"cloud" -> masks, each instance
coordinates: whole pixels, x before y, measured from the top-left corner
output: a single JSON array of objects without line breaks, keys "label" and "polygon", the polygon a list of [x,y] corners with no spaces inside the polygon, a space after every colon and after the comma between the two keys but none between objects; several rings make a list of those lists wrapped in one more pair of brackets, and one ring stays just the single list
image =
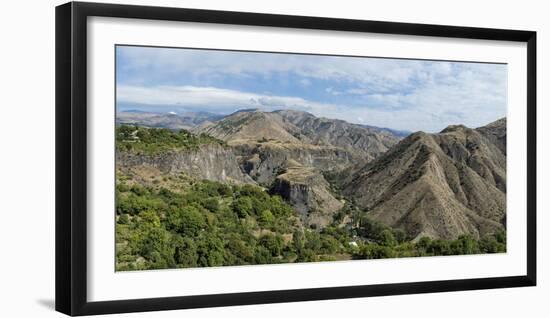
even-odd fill
[{"label": "cloud", "polygon": [[342,95],[344,93],[341,91],[337,90],[332,87],[328,87],[324,90],[329,94],[330,94],[334,96]]},{"label": "cloud", "polygon": [[152,105],[185,105],[226,113],[241,108],[257,107],[266,110],[289,108],[308,111],[319,116],[342,119],[353,122],[409,130],[440,131],[448,125],[460,123],[472,127],[480,126],[506,115],[507,99],[507,66],[500,64],[468,63],[435,61],[287,54],[260,53],[206,50],[131,47],[117,47],[117,93],[119,101]]},{"label": "cloud", "polygon": [[179,105],[197,108],[199,107],[206,111],[210,111],[214,110],[219,111],[232,112],[238,109],[253,108],[258,108],[266,111],[270,111],[280,109],[290,109],[301,110],[319,114],[329,111],[334,111],[340,107],[332,104],[314,102],[298,97],[265,95],[211,87],[177,86],[166,86],[144,87],[137,86],[119,85],[117,88],[117,102],[122,103],[130,103],[165,106],[168,105]]},{"label": "cloud", "polygon": [[[163,86],[147,87],[120,85],[117,89],[117,103],[135,103],[153,106],[161,106],[172,105],[214,112],[230,113],[239,109],[258,108],[267,111],[282,109],[290,109],[306,111],[320,117],[336,118],[359,124],[366,124],[414,131],[421,130],[432,132],[440,131],[449,124],[463,123],[469,120],[471,127],[477,127],[494,120],[494,114],[481,108],[477,109],[465,108],[469,113],[442,107],[438,111],[431,106],[395,111],[388,108],[382,109],[375,109],[363,106],[355,107],[343,104],[320,103],[298,97],[265,95],[211,87],[177,86]],[[471,121],[472,117],[478,118],[477,121]],[[398,101],[385,101],[389,103]]]},{"label": "cloud", "polygon": [[[301,77],[300,83],[306,86],[314,79],[319,80],[343,82],[365,85],[369,85],[371,91],[380,92],[398,88],[408,83],[424,70],[429,73],[441,72],[442,65],[431,70],[428,62],[412,60],[331,56],[263,53],[209,50],[163,48],[146,47],[117,47],[117,57],[121,64],[119,70],[124,73],[133,70],[148,70],[141,74],[144,80],[157,76],[168,78],[176,77],[184,73],[187,77],[199,80],[209,80],[227,77],[239,78],[256,77],[269,78],[277,74],[292,74]],[[137,83],[139,74],[132,73],[132,80]]]}]

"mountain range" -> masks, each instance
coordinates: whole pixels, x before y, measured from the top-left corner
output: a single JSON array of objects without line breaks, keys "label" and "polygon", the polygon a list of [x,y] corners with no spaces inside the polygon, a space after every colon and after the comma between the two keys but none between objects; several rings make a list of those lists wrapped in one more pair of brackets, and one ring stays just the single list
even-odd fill
[{"label": "mountain range", "polygon": [[336,213],[347,207],[360,210],[372,219],[396,229],[403,230],[412,240],[424,237],[454,239],[463,234],[470,234],[477,238],[505,228],[506,214],[506,119],[501,119],[485,126],[473,129],[460,125],[449,126],[439,133],[416,132],[411,134],[390,129],[354,124],[340,120],[317,117],[307,112],[288,110],[266,112],[256,109],[239,111],[225,116],[206,113],[167,114],[125,111],[117,113],[117,125],[126,124],[174,129],[186,129],[198,135],[208,135],[223,141],[225,146],[204,145],[195,150],[154,154],[140,154],[139,158],[123,151],[117,151],[117,165],[126,169],[149,166],[169,174],[185,172],[198,178],[229,182],[256,184],[278,194],[291,203],[305,226],[322,228],[333,221]]},{"label": "mountain range", "polygon": [[198,125],[221,119],[224,116],[207,112],[187,112],[179,114],[172,112],[166,113],[152,112],[148,112],[137,110],[126,110],[124,111],[117,112],[116,121],[117,125],[136,125],[155,128],[165,128],[173,130],[184,129],[188,130]]}]

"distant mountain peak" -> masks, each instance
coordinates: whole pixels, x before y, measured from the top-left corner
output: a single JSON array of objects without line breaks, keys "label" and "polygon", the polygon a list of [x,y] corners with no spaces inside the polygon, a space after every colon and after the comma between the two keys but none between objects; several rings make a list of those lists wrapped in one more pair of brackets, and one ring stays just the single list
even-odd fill
[{"label": "distant mountain peak", "polygon": [[135,110],[128,110],[117,112],[116,119],[117,125],[127,124],[128,125],[135,125],[147,127],[161,128],[165,128],[174,130],[185,129],[189,130],[199,125],[210,123],[221,118],[222,116],[206,112],[195,112],[177,113],[172,111],[170,112],[150,112]]}]

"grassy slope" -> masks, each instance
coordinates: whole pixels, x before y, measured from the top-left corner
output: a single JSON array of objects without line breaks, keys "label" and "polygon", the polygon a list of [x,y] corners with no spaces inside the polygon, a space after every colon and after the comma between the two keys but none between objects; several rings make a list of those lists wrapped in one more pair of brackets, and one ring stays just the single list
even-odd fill
[{"label": "grassy slope", "polygon": [[226,145],[223,141],[204,134],[195,135],[186,130],[182,129],[176,132],[168,129],[158,128],[150,128],[124,125],[116,127],[116,148],[120,151],[133,151],[147,153],[156,153],[171,150],[180,150],[197,149],[200,145],[207,144],[213,144]]}]

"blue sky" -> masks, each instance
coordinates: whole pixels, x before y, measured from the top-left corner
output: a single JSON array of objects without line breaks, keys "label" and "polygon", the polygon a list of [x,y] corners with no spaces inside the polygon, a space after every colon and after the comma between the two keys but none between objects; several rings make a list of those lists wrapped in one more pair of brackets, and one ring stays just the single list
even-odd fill
[{"label": "blue sky", "polygon": [[117,46],[117,109],[138,108],[162,112],[206,111],[225,114],[247,108],[259,108],[266,111],[281,109],[293,109],[307,111],[317,116],[340,119],[359,124],[365,124],[402,130],[436,132],[451,124],[464,124],[470,127],[482,126],[506,115],[507,99],[507,65],[494,64],[353,57],[263,53],[187,49]]}]

